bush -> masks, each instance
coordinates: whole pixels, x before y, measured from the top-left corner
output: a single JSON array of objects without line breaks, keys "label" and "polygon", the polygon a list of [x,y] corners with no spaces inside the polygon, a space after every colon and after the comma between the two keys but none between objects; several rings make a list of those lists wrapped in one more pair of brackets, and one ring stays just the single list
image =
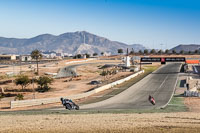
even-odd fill
[{"label": "bush", "polygon": [[17,97],[16,95],[15,100],[23,100],[24,99],[24,95],[22,94],[17,94]]},{"label": "bush", "polygon": [[42,93],[49,91],[51,88],[48,86],[40,87],[39,85],[38,88],[35,90]]},{"label": "bush", "polygon": [[50,90],[50,88],[51,87],[47,86],[53,82],[53,79],[46,76],[41,76],[40,78],[39,76],[39,80],[38,78],[36,82],[38,85],[38,89],[37,87],[36,91],[41,92],[45,92]]},{"label": "bush", "polygon": [[2,98],[4,98],[3,94],[0,94],[0,102]]}]

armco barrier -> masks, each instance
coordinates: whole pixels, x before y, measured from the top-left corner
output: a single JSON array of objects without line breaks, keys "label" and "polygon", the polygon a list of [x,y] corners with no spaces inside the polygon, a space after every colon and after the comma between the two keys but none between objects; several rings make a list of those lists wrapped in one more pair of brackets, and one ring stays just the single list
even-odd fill
[{"label": "armco barrier", "polygon": [[[73,100],[75,99],[79,99],[87,97],[99,92],[100,92],[113,87],[126,81],[131,80],[129,79],[133,78],[142,73],[144,73],[144,70],[141,71],[140,71],[123,79],[119,80],[109,84],[105,85],[93,90],[88,92],[75,95],[67,96],[68,97],[64,96],[63,96],[64,98],[73,99]],[[60,98],[62,97],[57,97],[55,98],[47,98],[39,99],[25,100],[15,101],[11,101],[11,108],[24,107],[39,105],[54,103],[60,102]]]}]

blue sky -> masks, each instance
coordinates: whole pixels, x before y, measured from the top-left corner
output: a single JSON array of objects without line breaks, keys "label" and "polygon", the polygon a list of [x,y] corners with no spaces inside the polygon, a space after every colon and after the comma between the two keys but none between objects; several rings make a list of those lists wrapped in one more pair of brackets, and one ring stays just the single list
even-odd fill
[{"label": "blue sky", "polygon": [[193,43],[200,44],[200,0],[0,0],[0,36],[3,37],[28,38],[36,36],[40,34],[48,33],[58,35],[67,32],[83,31],[84,30],[107,38],[111,40],[123,42],[129,44],[139,43],[151,48],[163,48],[161,49],[171,48],[179,44],[189,44]]}]

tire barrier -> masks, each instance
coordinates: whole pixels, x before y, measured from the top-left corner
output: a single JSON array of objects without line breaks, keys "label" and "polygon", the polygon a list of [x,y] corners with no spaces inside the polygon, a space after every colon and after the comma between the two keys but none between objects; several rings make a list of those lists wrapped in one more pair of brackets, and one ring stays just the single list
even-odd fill
[{"label": "tire barrier", "polygon": [[103,91],[107,89],[109,89],[115,86],[131,79],[145,72],[144,71],[143,69],[142,71],[140,71],[129,76],[125,78],[114,82],[100,87],[88,92],[75,95],[68,96],[64,96],[53,98],[34,99],[28,100],[12,101],[11,102],[10,107],[11,109],[20,107],[24,107],[40,105],[47,104],[56,103],[60,102],[60,99],[61,97],[70,99],[74,100],[84,98],[92,95],[99,92]]}]

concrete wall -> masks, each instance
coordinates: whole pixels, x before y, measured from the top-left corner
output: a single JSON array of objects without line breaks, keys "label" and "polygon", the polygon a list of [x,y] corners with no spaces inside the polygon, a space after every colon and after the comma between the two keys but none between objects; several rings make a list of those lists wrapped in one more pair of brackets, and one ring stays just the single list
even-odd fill
[{"label": "concrete wall", "polygon": [[67,62],[64,64],[69,64],[76,63],[85,62],[93,60],[98,60],[96,58],[92,58],[90,59],[83,60],[71,61]]},{"label": "concrete wall", "polygon": [[[140,71],[125,78],[111,83],[100,87],[88,92],[75,95],[67,96],[68,97],[64,96],[63,96],[64,98],[73,99],[71,100],[78,99],[79,99],[87,97],[99,92],[103,91],[107,89],[109,89],[113,87],[126,81],[130,80],[130,79],[135,77],[142,73],[144,73],[144,70],[141,71]],[[11,101],[11,108],[24,107],[38,105],[40,105],[54,103],[60,102],[60,98],[62,97],[58,97],[54,98],[50,98],[38,99],[27,100],[15,101]]]}]

